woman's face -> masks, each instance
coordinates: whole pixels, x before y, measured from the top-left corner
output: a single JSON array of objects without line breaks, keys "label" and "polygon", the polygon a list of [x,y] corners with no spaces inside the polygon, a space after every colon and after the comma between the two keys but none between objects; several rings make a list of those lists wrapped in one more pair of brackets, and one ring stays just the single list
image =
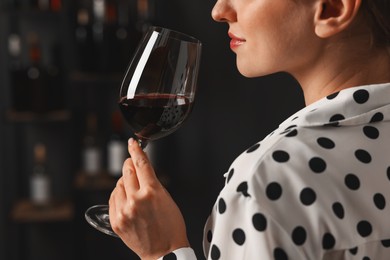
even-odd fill
[{"label": "woman's face", "polygon": [[253,77],[265,75],[281,71],[293,73],[308,65],[310,59],[310,55],[314,55],[314,51],[313,47],[315,36],[313,23],[315,10],[313,4],[317,1],[299,0],[218,0],[212,11],[212,16],[214,20],[228,23],[229,27],[229,37],[231,37],[230,47],[237,54],[237,66],[241,74],[248,77]]}]

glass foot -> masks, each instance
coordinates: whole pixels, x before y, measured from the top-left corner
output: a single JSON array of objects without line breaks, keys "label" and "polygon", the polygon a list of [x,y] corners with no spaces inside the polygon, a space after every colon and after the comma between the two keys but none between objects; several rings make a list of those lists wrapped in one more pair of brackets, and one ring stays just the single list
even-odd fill
[{"label": "glass foot", "polygon": [[112,230],[109,219],[109,206],[107,205],[96,205],[91,207],[85,212],[85,216],[86,220],[91,226],[105,234],[115,237],[119,236]]}]

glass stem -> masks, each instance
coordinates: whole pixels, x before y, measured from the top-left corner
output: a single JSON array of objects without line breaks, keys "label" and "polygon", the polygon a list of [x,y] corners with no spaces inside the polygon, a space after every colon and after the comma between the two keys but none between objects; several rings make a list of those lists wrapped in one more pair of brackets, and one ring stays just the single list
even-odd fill
[{"label": "glass stem", "polygon": [[138,138],[137,141],[142,150],[144,150],[146,147],[148,143],[148,141],[144,139]]}]

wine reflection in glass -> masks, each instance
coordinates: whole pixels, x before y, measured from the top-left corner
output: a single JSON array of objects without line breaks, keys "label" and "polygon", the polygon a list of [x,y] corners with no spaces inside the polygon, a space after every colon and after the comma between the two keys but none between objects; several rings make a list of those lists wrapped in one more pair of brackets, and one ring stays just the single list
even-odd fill
[{"label": "wine reflection in glass", "polygon": [[[197,39],[183,33],[160,27],[150,27],[145,34],[138,47],[127,69],[121,86],[119,98],[119,106],[123,116],[129,125],[141,147],[145,148],[148,142],[168,135],[178,129],[191,112],[194,101],[201,54],[201,42]],[[91,207],[86,211],[85,216],[88,223],[100,231],[108,235],[117,236],[111,227],[109,220],[109,205],[96,205]]]}]

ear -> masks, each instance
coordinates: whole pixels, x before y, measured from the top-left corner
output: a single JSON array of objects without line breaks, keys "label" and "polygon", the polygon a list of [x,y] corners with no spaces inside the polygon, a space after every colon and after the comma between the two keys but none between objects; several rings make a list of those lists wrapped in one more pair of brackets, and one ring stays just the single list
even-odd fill
[{"label": "ear", "polygon": [[315,32],[318,37],[325,38],[332,36],[343,30],[348,27],[354,19],[359,9],[362,0],[319,0],[316,8],[315,21]]}]

